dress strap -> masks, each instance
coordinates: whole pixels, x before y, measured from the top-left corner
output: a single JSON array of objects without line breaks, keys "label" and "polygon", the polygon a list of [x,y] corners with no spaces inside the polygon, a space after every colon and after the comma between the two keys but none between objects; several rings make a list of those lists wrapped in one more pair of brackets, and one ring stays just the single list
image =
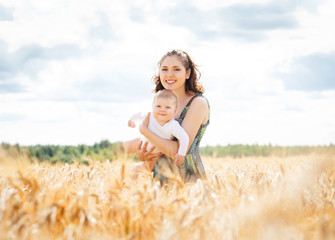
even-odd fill
[{"label": "dress strap", "polygon": [[193,96],[189,101],[185,107],[189,107],[194,99],[198,96],[202,96],[202,94],[197,94]]},{"label": "dress strap", "polygon": [[181,119],[181,121],[183,120],[193,100],[198,96],[202,96],[203,95],[199,93],[197,94],[192,97],[184,108],[180,115],[181,116],[177,119]]}]

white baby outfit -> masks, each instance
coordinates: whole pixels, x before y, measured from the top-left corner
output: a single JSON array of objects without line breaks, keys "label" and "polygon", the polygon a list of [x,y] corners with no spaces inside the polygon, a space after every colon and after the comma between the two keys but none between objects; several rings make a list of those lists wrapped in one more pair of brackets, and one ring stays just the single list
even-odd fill
[{"label": "white baby outfit", "polygon": [[[175,136],[179,141],[179,147],[178,154],[184,156],[186,155],[189,142],[189,137],[187,133],[186,132],[176,120],[172,119],[168,122],[161,126],[154,117],[151,113],[149,120],[148,128],[154,133],[159,136],[166,139],[173,139]],[[146,117],[148,115],[146,114],[144,115],[140,113],[134,115],[129,119],[134,122],[138,121]],[[149,142],[148,143],[147,149],[149,149],[153,146],[142,134],[141,138],[143,145],[142,143],[142,147],[145,142]],[[156,148],[155,148],[152,153],[156,153],[160,151]]]}]

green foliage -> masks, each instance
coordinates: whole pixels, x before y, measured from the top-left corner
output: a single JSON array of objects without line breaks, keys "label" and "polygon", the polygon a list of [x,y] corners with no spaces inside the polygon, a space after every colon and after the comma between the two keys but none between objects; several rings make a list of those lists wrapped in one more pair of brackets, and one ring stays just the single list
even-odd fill
[{"label": "green foliage", "polygon": [[[125,154],[122,142],[118,142],[112,143],[107,140],[102,140],[101,142],[93,144],[92,146],[82,144],[77,146],[42,145],[26,146],[19,146],[19,144],[12,145],[7,143],[2,143],[0,147],[10,155],[16,157],[24,155],[32,160],[36,159],[39,161],[48,161],[52,163],[60,162],[67,163],[71,163],[75,160],[83,164],[88,164],[89,159],[100,161],[108,159],[112,161],[121,157],[130,157],[129,155]],[[230,156],[235,158],[246,157],[275,156],[282,157],[313,154],[326,154],[335,155],[335,145],[331,144],[327,146],[272,146],[271,144],[267,145],[248,145],[236,144],[238,145],[216,146],[206,146],[200,148],[200,155],[206,157],[213,157],[213,158]]]},{"label": "green foliage", "polygon": [[99,143],[96,143],[92,146],[84,145],[72,146],[64,145],[66,146],[52,145],[41,145],[27,146],[11,145],[7,143],[2,143],[1,146],[5,151],[11,155],[15,155],[22,154],[27,156],[31,159],[36,159],[39,161],[48,161],[52,163],[60,162],[67,163],[71,163],[76,159],[79,163],[88,164],[88,159],[92,159],[102,161],[107,159],[112,160],[116,159],[124,154],[123,146],[121,142],[111,143],[107,140],[104,140]]}]

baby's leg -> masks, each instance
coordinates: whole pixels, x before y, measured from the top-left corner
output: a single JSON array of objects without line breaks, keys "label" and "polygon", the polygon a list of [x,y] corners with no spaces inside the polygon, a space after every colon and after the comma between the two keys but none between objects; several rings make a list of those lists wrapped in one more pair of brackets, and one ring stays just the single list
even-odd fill
[{"label": "baby's leg", "polygon": [[125,151],[131,154],[133,154],[137,152],[137,147],[140,142],[140,138],[137,138],[127,141],[124,142],[123,145]]}]

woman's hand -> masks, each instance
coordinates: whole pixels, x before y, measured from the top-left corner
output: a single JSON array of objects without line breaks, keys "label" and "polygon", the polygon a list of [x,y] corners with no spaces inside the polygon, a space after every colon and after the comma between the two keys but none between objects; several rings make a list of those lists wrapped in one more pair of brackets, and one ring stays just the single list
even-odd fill
[{"label": "woman's hand", "polygon": [[162,154],[161,152],[153,154],[152,153],[155,147],[154,146],[152,147],[147,151],[147,148],[148,142],[145,142],[142,148],[141,149],[142,142],[141,140],[137,146],[137,158],[141,161],[153,161],[155,162]]},{"label": "woman's hand", "polygon": [[148,131],[148,126],[151,112],[150,114],[150,111],[145,118],[144,118],[139,126],[139,130],[142,135],[147,129]]}]

